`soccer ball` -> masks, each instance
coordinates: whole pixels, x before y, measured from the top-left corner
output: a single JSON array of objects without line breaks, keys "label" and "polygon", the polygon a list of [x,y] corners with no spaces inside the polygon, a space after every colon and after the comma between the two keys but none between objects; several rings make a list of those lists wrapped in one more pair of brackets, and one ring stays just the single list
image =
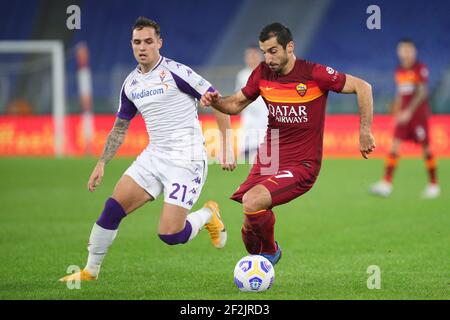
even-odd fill
[{"label": "soccer ball", "polygon": [[248,255],[239,260],[236,265],[234,271],[234,282],[241,291],[250,292],[259,292],[267,290],[272,286],[275,276],[274,268],[273,267],[269,260],[262,256],[258,255]]}]

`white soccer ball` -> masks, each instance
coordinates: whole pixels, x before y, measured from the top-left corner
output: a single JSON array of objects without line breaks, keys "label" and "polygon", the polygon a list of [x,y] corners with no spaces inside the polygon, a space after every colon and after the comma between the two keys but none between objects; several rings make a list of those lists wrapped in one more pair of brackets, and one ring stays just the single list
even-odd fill
[{"label": "white soccer ball", "polygon": [[250,292],[259,292],[264,291],[270,288],[274,282],[275,274],[274,269],[269,260],[262,256],[258,255],[248,255],[239,260],[236,265],[234,271],[234,282],[241,291]]}]

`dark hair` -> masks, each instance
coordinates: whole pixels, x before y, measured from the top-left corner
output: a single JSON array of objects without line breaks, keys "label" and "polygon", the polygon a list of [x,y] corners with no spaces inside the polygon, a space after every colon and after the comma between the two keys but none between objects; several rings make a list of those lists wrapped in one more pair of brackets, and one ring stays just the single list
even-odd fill
[{"label": "dark hair", "polygon": [[403,43],[407,43],[413,45],[415,45],[414,41],[412,39],[408,38],[403,38],[399,40],[398,43],[398,44]]},{"label": "dark hair", "polygon": [[260,33],[259,37],[259,41],[264,42],[273,37],[276,36],[278,44],[279,44],[285,49],[288,43],[292,41],[293,41],[293,39],[291,31],[286,27],[280,23],[276,22],[275,22],[264,27]]},{"label": "dark hair", "polygon": [[132,28],[132,30],[136,30],[134,29],[140,30],[146,27],[149,27],[154,29],[156,35],[160,36],[160,26],[154,21],[147,18],[143,16],[140,16],[135,22]]}]

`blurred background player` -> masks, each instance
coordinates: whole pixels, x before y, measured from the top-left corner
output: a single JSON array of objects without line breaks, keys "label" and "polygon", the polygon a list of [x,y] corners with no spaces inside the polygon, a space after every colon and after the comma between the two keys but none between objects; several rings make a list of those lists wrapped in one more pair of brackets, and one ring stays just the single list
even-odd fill
[{"label": "blurred background player", "polygon": [[[141,16],[135,23],[132,29],[132,45],[134,56],[138,63],[137,68],[131,72],[124,82],[120,94],[119,108],[114,126],[107,139],[102,156],[95,167],[89,179],[88,186],[89,191],[93,192],[102,180],[105,165],[112,159],[123,142],[131,121],[139,111],[144,119],[151,142],[126,171],[117,183],[112,195],[106,202],[102,213],[92,229],[88,245],[89,256],[86,266],[82,271],[64,277],[59,281],[88,280],[97,279],[103,259],[117,234],[119,225],[122,219],[146,203],[155,200],[159,194],[164,193],[164,203],[159,223],[159,238],[168,245],[182,244],[192,240],[204,226],[208,230],[213,244],[216,248],[222,248],[226,242],[226,231],[219,213],[218,205],[213,201],[208,201],[201,210],[189,213],[199,196],[207,175],[207,160],[202,133],[197,114],[197,100],[208,90],[214,91],[209,82],[184,65],[160,55],[159,51],[162,46],[159,24]],[[230,127],[229,116],[215,112],[219,128],[223,134]],[[225,170],[235,169],[235,163],[221,165]]]},{"label": "blurred background player", "polygon": [[[268,111],[262,97],[259,97],[244,109],[241,114],[241,136],[239,148],[239,152],[249,163],[253,163],[258,147],[263,142],[266,129],[267,129]],[[246,67],[239,71],[237,75],[235,88],[236,92],[245,86],[249,77],[255,68],[261,63],[262,59],[259,47],[255,45],[250,45],[245,49],[244,59]]]},{"label": "blurred background player", "polygon": [[412,141],[422,146],[423,153],[428,174],[429,182],[422,194],[423,198],[435,198],[439,196],[440,192],[440,188],[437,181],[436,170],[436,160],[430,148],[429,124],[430,110],[428,99],[429,92],[427,83],[428,81],[429,71],[426,65],[416,60],[417,52],[416,47],[413,41],[409,39],[402,39],[397,46],[397,53],[400,63],[395,72],[395,80],[397,88],[397,93],[392,108],[396,123],[392,145],[390,152],[385,161],[385,173],[383,179],[370,187],[370,192],[374,194],[386,197],[390,195],[393,189],[392,181],[399,157],[399,150],[400,146],[403,141]]},{"label": "blurred background player", "polygon": [[[201,103],[228,114],[238,114],[259,96],[263,96],[269,108],[269,117],[266,138],[258,153],[257,160],[247,178],[230,198],[243,204],[244,224],[241,230],[244,244],[249,254],[259,254],[265,257],[274,265],[281,259],[281,249],[274,237],[275,217],[273,207],[289,202],[301,196],[312,188],[318,176],[321,167],[325,110],[329,91],[344,93],[356,93],[360,114],[360,123],[359,138],[361,155],[366,159],[376,146],[371,130],[373,111],[373,102],[371,86],[363,80],[353,76],[339,72],[330,67],[296,58],[294,54],[294,43],[291,31],[280,23],[273,23],[263,28],[259,36],[259,44],[264,56],[265,61],[259,64],[249,77],[246,86],[231,96],[221,97],[219,92],[206,92],[201,99]],[[270,163],[263,161],[262,149],[271,151]],[[278,152],[279,158],[273,156]]]}]

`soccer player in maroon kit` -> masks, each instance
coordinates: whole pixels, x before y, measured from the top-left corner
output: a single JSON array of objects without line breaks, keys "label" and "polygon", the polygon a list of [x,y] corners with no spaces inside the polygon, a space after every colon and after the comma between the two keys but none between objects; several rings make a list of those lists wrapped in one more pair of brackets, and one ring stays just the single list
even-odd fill
[{"label": "soccer player in maroon kit", "polygon": [[425,198],[436,198],[440,193],[440,189],[437,182],[436,171],[436,162],[429,146],[429,136],[428,119],[430,114],[430,110],[428,102],[428,90],[427,85],[429,72],[426,66],[422,63],[416,60],[417,50],[412,40],[404,39],[397,44],[397,53],[400,63],[395,72],[395,79],[397,87],[397,93],[394,101],[392,110],[394,114],[396,122],[392,146],[389,154],[385,162],[385,173],[383,179],[377,183],[371,186],[370,191],[375,194],[386,197],[390,195],[392,191],[392,178],[398,162],[399,152],[399,148],[402,141],[412,141],[421,145],[422,147],[429,178],[429,183],[421,195]]},{"label": "soccer player in maroon kit", "polygon": [[[248,177],[233,195],[231,199],[242,203],[245,216],[242,232],[242,237],[247,250],[251,254],[259,254],[267,258],[274,266],[281,258],[281,250],[274,238],[275,215],[272,208],[290,201],[309,191],[315,182],[321,168],[323,137],[326,103],[328,91],[344,93],[356,93],[360,112],[360,152],[365,159],[376,146],[371,130],[373,107],[371,86],[366,82],[350,75],[341,73],[329,67],[296,58],[294,54],[294,44],[290,30],[278,22],[264,27],[259,36],[259,45],[265,59],[252,73],[245,87],[231,96],[221,97],[218,91],[207,93],[200,98],[203,106],[211,106],[221,112],[234,115],[239,113],[261,94],[269,111],[268,127],[265,140],[260,147],[256,161]],[[262,150],[268,150],[266,156]]]}]

